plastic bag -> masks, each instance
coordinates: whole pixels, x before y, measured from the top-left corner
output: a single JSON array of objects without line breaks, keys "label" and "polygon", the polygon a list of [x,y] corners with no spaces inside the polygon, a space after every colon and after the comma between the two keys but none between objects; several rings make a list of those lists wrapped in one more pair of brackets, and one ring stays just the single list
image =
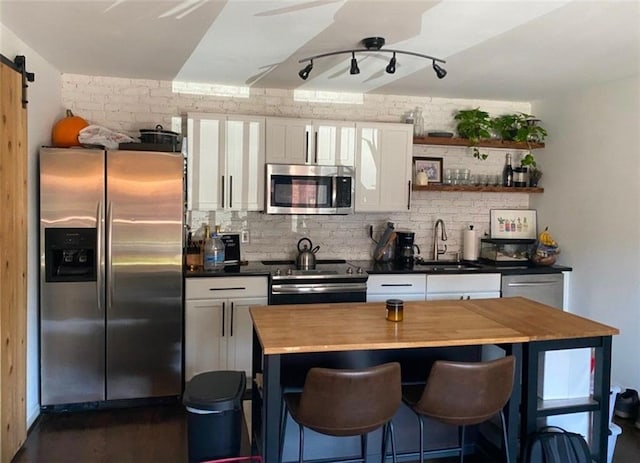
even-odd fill
[{"label": "plastic bag", "polygon": [[108,128],[97,125],[90,125],[80,131],[78,136],[78,140],[81,144],[100,145],[110,149],[117,149],[120,143],[130,143],[135,141],[134,139],[125,134],[116,132]]}]

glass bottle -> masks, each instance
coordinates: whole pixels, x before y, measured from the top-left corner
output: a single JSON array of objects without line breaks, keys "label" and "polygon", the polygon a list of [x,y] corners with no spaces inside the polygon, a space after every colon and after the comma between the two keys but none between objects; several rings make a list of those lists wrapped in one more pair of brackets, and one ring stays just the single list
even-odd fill
[{"label": "glass bottle", "polygon": [[506,160],[505,165],[503,169],[502,180],[502,185],[505,187],[514,187],[513,180],[513,169],[511,163],[511,154],[507,152],[506,156]]},{"label": "glass bottle", "polygon": [[420,107],[416,107],[414,111],[414,137],[422,137],[424,134],[424,119],[422,115],[422,111]]},{"label": "glass bottle", "polygon": [[225,246],[219,234],[221,228],[217,225],[214,232],[205,243],[204,250],[204,271],[216,271],[224,268],[225,252]]}]

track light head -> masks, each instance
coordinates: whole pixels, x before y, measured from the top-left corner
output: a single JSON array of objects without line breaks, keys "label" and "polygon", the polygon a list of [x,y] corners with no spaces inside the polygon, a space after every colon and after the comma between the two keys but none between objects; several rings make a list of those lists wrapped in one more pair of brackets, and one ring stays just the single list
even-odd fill
[{"label": "track light head", "polygon": [[435,60],[433,62],[433,68],[436,74],[439,79],[443,79],[447,74],[447,71],[437,64]]},{"label": "track light head", "polygon": [[392,57],[389,63],[386,68],[386,72],[390,74],[394,74],[396,69],[396,53],[394,52]]},{"label": "track light head", "polygon": [[306,80],[308,77],[310,73],[313,68],[313,60],[311,60],[309,64],[304,68],[300,70],[298,74],[301,79]]},{"label": "track light head", "polygon": [[360,72],[357,62],[356,58],[355,57],[355,53],[352,52],[352,57],[351,61],[350,74],[352,75],[359,74]]}]

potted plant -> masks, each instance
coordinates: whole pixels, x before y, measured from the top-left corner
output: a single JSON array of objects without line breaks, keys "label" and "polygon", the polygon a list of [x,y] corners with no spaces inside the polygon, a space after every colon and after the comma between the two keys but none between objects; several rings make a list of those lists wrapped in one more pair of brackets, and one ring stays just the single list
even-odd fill
[{"label": "potted plant", "polygon": [[533,187],[537,187],[539,181],[542,176],[542,171],[537,168],[537,163],[532,153],[528,152],[523,157],[520,162],[521,167],[524,167],[528,169],[529,186]]},{"label": "potted plant", "polygon": [[475,158],[484,160],[489,156],[485,153],[481,154],[476,146],[479,140],[484,139],[489,139],[491,136],[491,120],[488,113],[477,108],[469,110],[460,110],[455,114],[454,119],[458,121],[457,128],[458,135],[462,138],[468,139],[471,144]]}]

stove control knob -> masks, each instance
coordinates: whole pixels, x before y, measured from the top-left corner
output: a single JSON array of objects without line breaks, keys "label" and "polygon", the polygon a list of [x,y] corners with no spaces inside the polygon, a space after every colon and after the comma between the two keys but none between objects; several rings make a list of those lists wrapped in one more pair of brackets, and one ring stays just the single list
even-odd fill
[{"label": "stove control knob", "polygon": [[353,269],[350,267],[348,267],[346,271],[347,274],[351,274],[353,273]]},{"label": "stove control knob", "polygon": [[292,275],[293,272],[292,269],[288,268],[290,269],[287,269],[286,273],[288,276]]},{"label": "stove control knob", "polygon": [[281,275],[281,271],[280,269],[276,269],[274,273],[276,275],[274,276],[279,276]]},{"label": "stove control knob", "polygon": [[364,272],[364,270],[360,267],[357,268],[357,273],[359,274],[363,274]]}]

